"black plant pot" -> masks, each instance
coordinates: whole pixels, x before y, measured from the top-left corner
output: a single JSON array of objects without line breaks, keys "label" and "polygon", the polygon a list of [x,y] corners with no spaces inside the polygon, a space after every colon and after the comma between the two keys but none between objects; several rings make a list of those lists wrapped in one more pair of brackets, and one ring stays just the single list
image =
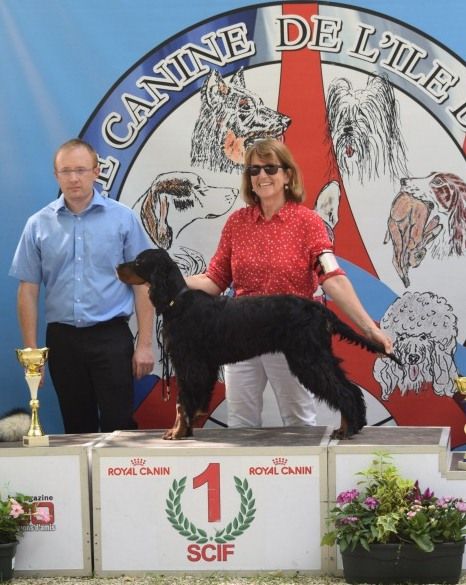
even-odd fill
[{"label": "black plant pot", "polygon": [[342,552],[344,578],[349,584],[356,583],[378,584],[399,583],[407,582],[420,584],[433,583],[445,583],[454,584],[458,583],[461,575],[462,561],[465,545],[465,541],[458,542],[437,544],[432,552],[428,553],[421,550],[414,544],[372,544],[370,552],[357,545],[354,551],[348,550]]},{"label": "black plant pot", "polygon": [[0,582],[4,581],[8,581],[12,579],[13,575],[14,565],[13,559],[14,559],[18,542],[14,541],[9,543],[0,544]]}]

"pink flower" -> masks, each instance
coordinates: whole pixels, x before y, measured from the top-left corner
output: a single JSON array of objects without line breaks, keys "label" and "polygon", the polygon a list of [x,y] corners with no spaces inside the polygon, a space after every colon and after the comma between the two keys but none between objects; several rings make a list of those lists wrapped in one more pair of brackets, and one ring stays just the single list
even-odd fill
[{"label": "pink flower", "polygon": [[38,506],[35,511],[34,514],[36,518],[40,521],[45,523],[50,522],[50,512],[48,508],[43,506]]},{"label": "pink flower", "polygon": [[20,504],[14,499],[10,497],[10,506],[11,506],[9,514],[12,517],[16,519],[17,518],[23,514],[24,514],[24,510]]},{"label": "pink flower", "polygon": [[377,508],[379,506],[379,502],[376,498],[369,496],[364,500],[364,504],[369,510],[373,510]]},{"label": "pink flower", "polygon": [[341,519],[340,522],[342,524],[353,524],[357,523],[359,519],[358,518],[357,516],[348,516],[346,517]]},{"label": "pink flower", "polygon": [[354,489],[343,492],[341,492],[337,497],[337,503],[341,504],[345,504],[350,503],[356,499],[357,499],[359,495],[359,491],[357,489]]},{"label": "pink flower", "polygon": [[456,509],[460,512],[465,513],[466,511],[466,502],[462,501],[464,500],[460,500],[456,502]]}]

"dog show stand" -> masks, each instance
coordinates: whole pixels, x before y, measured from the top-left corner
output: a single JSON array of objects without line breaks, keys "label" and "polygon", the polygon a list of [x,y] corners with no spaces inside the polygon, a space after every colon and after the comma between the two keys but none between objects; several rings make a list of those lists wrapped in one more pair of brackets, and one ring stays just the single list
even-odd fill
[{"label": "dog show stand", "polygon": [[49,447],[24,447],[19,443],[0,443],[0,489],[3,496],[20,492],[33,498],[33,511],[42,507],[40,516],[31,516],[16,552],[15,571],[16,576],[107,576],[155,573],[205,574],[213,572],[240,575],[279,571],[284,573],[341,574],[342,562],[336,547],[320,546],[322,536],[327,530],[327,516],[340,492],[355,488],[360,478],[357,473],[368,468],[378,452],[389,453],[403,477],[419,481],[422,489],[429,487],[438,496],[466,497],[466,471],[457,467],[464,455],[450,450],[450,429],[446,427],[366,427],[350,440],[331,440],[332,427],[280,427],[257,429],[195,429],[193,437],[177,441],[164,441],[162,430],[120,431],[105,435],[51,435]]},{"label": "dog show stand", "polygon": [[3,498],[10,494],[22,493],[33,498],[32,512],[39,510],[42,514],[38,517],[31,514],[17,548],[14,567],[16,576],[44,575],[49,576],[92,576],[92,558],[90,512],[90,479],[89,472],[90,450],[94,441],[103,435],[58,435],[50,437],[50,447],[24,447],[19,443],[1,443],[0,454],[0,492]]},{"label": "dog show stand", "polygon": [[93,449],[94,560],[96,574],[103,576],[152,572],[217,572],[252,573],[261,571],[322,572],[324,551],[320,545],[321,532],[326,512],[327,484],[327,447],[330,430],[326,427],[307,428],[239,429],[232,430],[195,429],[194,437],[180,441],[163,441],[161,432],[135,431],[114,433]]}]

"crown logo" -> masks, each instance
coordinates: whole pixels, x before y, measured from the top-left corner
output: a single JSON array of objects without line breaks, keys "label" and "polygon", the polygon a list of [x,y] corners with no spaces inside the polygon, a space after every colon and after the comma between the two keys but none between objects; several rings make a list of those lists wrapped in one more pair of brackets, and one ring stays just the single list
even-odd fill
[{"label": "crown logo", "polygon": [[145,465],[146,461],[144,458],[141,458],[137,457],[132,459],[131,460],[131,464],[134,466],[141,466]]},{"label": "crown logo", "polygon": [[282,466],[286,465],[288,461],[288,459],[283,457],[277,457],[272,459],[273,464],[277,466],[279,465]]}]

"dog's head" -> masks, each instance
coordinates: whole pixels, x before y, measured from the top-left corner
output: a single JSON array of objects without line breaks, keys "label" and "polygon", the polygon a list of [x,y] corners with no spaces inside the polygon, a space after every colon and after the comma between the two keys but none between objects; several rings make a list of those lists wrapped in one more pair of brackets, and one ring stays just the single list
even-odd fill
[{"label": "dog's head", "polygon": [[437,213],[438,220],[443,227],[443,241],[438,243],[438,252],[433,255],[441,257],[446,254],[464,255],[466,248],[466,183],[459,177],[453,173],[435,172],[425,177],[412,177],[401,179],[401,189],[410,195],[419,199],[429,206],[432,214]]},{"label": "dog's head", "polygon": [[117,272],[120,279],[127,284],[136,285],[147,283],[149,284],[149,297],[158,314],[163,314],[167,307],[171,306],[173,300],[186,286],[184,278],[179,268],[166,251],[161,249],[147,249],[139,254],[134,261],[124,263],[117,266]]},{"label": "dog's head", "polygon": [[400,368],[379,358],[378,376],[374,368],[374,375],[382,385],[383,391],[382,399],[387,399],[397,385],[402,394],[410,390],[418,391],[424,382],[432,383],[433,391],[439,395],[451,395],[454,390],[453,380],[456,370],[452,356],[458,333],[457,318],[446,299],[430,292],[406,292],[390,306],[380,321],[381,330],[388,332],[394,341],[394,351],[402,364]]},{"label": "dog's head", "polygon": [[140,214],[144,228],[154,243],[161,248],[168,249],[172,247],[173,242],[185,228],[199,219],[212,219],[225,214],[230,210],[238,195],[238,190],[234,188],[208,185],[201,176],[192,172],[174,171],[158,175],[149,188],[138,201],[142,200]]},{"label": "dog's head", "polygon": [[341,172],[349,175],[356,171],[361,182],[366,178],[371,179],[387,173],[393,178],[406,175],[406,155],[404,142],[401,133],[398,106],[392,87],[387,78],[380,76],[368,77],[366,88],[354,89],[351,82],[344,78],[336,78],[329,86],[327,97],[327,110],[329,127],[335,150],[337,161]]},{"label": "dog's head", "polygon": [[168,273],[169,269],[173,264],[173,262],[166,251],[161,249],[147,249],[139,254],[135,260],[120,264],[116,268],[119,279],[126,284],[139,285],[152,282],[154,275],[161,276]]},{"label": "dog's head", "polygon": [[241,171],[246,149],[257,139],[269,137],[281,138],[292,121],[289,117],[265,105],[260,97],[246,87],[243,69],[241,68],[226,82],[217,70],[212,70],[201,89],[201,111],[193,132],[191,150],[191,163],[195,166],[200,166],[214,170],[231,172],[232,170]]}]

